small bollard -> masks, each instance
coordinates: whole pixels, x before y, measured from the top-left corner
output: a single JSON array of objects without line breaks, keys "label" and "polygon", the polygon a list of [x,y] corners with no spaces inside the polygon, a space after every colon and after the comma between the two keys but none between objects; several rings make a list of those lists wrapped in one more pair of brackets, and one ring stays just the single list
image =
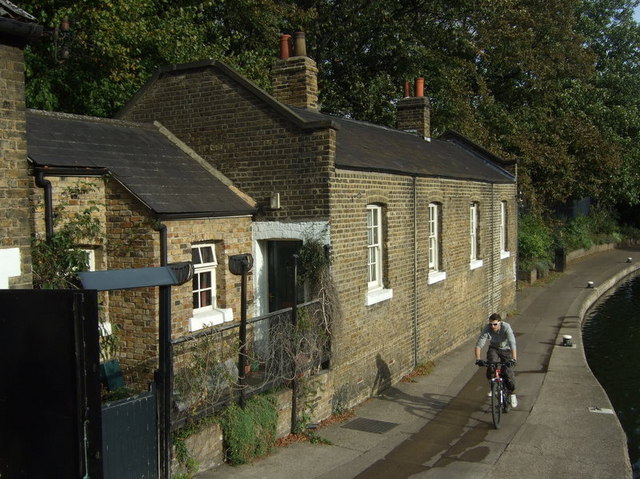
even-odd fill
[{"label": "small bollard", "polygon": [[587,288],[593,288],[594,286],[594,282],[592,281],[588,281],[587,284]]},{"label": "small bollard", "polygon": [[565,347],[570,347],[573,345],[572,342],[572,336],[570,335],[563,335],[563,337],[561,345]]}]

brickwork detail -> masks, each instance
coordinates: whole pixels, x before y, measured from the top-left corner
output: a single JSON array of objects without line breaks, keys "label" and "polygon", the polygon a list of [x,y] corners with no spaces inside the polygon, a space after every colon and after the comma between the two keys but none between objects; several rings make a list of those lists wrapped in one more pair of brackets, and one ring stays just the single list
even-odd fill
[{"label": "brickwork detail", "polygon": [[427,97],[410,97],[399,100],[397,104],[397,128],[401,130],[415,132],[423,137],[430,138],[430,103]]},{"label": "brickwork detail", "polygon": [[32,277],[30,243],[32,232],[32,215],[29,200],[29,191],[31,180],[28,174],[27,158],[23,52],[21,48],[0,44],[0,229],[3,233],[0,243],[0,249],[18,249],[20,258],[20,275],[9,277],[8,283],[10,288],[32,288]]},{"label": "brickwork detail", "polygon": [[318,109],[318,93],[317,76],[318,70],[315,61],[307,57],[297,56],[275,62],[272,68],[272,79],[273,95],[276,99],[284,104],[303,108]]},{"label": "brickwork detail", "polygon": [[[347,389],[355,403],[372,394],[372,387],[381,380],[380,375],[393,382],[412,369],[415,359],[419,362],[435,359],[474,335],[491,311],[504,313],[511,310],[515,300],[514,254],[501,260],[497,241],[500,201],[506,200],[509,208],[511,245],[516,243],[515,185],[491,185],[482,183],[420,178],[415,183],[415,223],[417,228],[414,233],[414,182],[413,178],[391,175],[338,171],[332,186],[332,207],[331,226],[334,255],[341,260],[335,262],[333,270],[346,320],[338,325],[334,337],[334,382]],[[385,262],[387,272],[384,284],[393,290],[393,298],[371,306],[364,305],[367,292],[366,271],[366,205],[373,202],[382,203],[386,206]],[[442,204],[442,265],[447,275],[445,281],[428,285],[428,205],[431,201]],[[469,262],[469,207],[473,201],[480,205],[480,257],[484,266],[471,270]]]}]

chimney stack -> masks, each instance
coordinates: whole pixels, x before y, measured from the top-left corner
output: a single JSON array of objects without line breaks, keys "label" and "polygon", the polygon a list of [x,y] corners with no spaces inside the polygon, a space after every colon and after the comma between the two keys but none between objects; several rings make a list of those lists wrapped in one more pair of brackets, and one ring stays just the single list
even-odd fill
[{"label": "chimney stack", "polygon": [[[273,96],[277,100],[288,105],[311,109],[318,109],[317,63],[306,56],[306,44],[304,31],[294,32],[293,42],[291,42],[291,35],[285,34],[280,35],[280,49],[279,58],[275,63],[272,69]],[[289,55],[293,48],[293,56]]]},{"label": "chimney stack", "polygon": [[430,139],[430,103],[428,98],[424,96],[424,78],[415,78],[414,96],[411,95],[409,82],[405,82],[405,97],[397,102],[397,128],[404,131],[416,133],[426,139]]}]

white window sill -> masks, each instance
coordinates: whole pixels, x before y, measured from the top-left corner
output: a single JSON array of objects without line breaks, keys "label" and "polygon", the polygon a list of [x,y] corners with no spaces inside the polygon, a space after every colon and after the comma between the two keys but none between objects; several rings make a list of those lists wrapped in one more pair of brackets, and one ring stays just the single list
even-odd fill
[{"label": "white window sill", "polygon": [[501,251],[500,254],[501,259],[505,259],[510,257],[510,252],[508,251]]},{"label": "white window sill", "polygon": [[446,272],[444,271],[430,271],[428,277],[428,284],[432,284],[440,282],[446,279]]},{"label": "white window sill", "polygon": [[195,312],[192,318],[190,318],[189,325],[189,331],[192,332],[208,327],[228,322],[233,320],[233,310],[230,308],[221,309],[217,308],[216,309],[212,309],[202,312]]},{"label": "white window sill", "polygon": [[470,263],[469,267],[471,271],[472,270],[477,269],[483,266],[483,260],[472,260]]},{"label": "white window sill", "polygon": [[393,296],[393,289],[379,289],[368,291],[366,299],[366,305],[368,306],[387,300],[391,299]]}]

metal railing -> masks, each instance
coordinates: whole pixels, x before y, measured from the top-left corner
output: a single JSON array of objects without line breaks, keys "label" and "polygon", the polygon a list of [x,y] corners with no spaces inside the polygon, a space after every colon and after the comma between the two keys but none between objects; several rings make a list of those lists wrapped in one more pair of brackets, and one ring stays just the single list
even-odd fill
[{"label": "metal railing", "polygon": [[[241,349],[240,323],[236,322],[214,327],[171,341],[174,363],[173,417],[172,425],[174,429],[182,426],[185,422],[209,415],[231,402],[284,385],[288,386],[304,375],[312,375],[329,366],[331,346],[330,327],[319,300],[297,305],[294,315],[291,307],[246,320],[246,347]],[[238,371],[238,363],[245,363],[245,371]],[[244,350],[244,361],[237,361]]]}]

